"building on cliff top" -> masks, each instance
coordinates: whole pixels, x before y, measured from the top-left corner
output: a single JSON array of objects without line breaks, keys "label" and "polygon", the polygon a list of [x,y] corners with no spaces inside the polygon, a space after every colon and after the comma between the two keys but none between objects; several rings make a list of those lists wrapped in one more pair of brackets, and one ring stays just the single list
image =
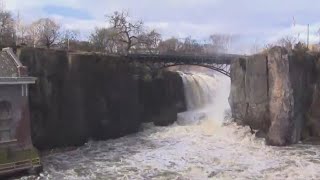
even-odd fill
[{"label": "building on cliff top", "polygon": [[10,48],[4,48],[0,53],[0,175],[12,173],[23,170],[35,170],[42,166],[37,152],[32,145],[31,137],[29,113],[28,92],[28,84],[35,84],[36,78],[27,76],[27,68],[21,64],[19,60]]}]

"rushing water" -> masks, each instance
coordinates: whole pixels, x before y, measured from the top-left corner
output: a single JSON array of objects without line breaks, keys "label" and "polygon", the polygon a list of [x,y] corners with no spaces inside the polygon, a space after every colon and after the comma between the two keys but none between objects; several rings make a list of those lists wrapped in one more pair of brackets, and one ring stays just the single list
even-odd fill
[{"label": "rushing water", "polygon": [[311,145],[297,145],[289,147],[274,147],[266,146],[264,140],[255,138],[247,127],[240,127],[233,124],[223,125],[224,112],[228,107],[229,79],[221,76],[212,77],[199,74],[187,74],[181,73],[185,86],[187,100],[188,112],[179,114],[179,121],[171,127],[156,127],[151,124],[145,124],[143,129],[140,133],[113,140],[94,142],[89,142],[85,145],[72,151],[52,154],[43,157],[44,172],[38,177],[25,177],[21,179],[55,179],[59,180],[66,179],[70,180],[75,179],[171,179],[279,179],[320,179],[320,155],[319,146]]}]

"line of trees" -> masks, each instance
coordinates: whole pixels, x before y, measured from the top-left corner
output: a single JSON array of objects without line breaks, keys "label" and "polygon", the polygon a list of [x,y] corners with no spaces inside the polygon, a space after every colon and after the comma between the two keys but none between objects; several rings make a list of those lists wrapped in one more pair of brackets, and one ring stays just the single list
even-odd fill
[{"label": "line of trees", "polygon": [[[157,30],[147,28],[142,20],[133,21],[127,11],[117,11],[105,17],[107,26],[105,27],[96,27],[85,41],[80,38],[80,31],[76,30],[63,29],[60,23],[50,18],[41,18],[28,24],[24,23],[19,13],[15,18],[11,12],[6,10],[2,5],[0,8],[0,47],[7,46],[23,45],[27,46],[53,48],[73,50],[84,51],[95,51],[113,54],[143,53],[158,54],[204,54],[227,53],[235,40],[232,35],[220,34],[213,34],[208,37],[205,43],[201,43],[191,37],[180,39],[176,37],[172,37],[168,39],[163,39],[161,35]],[[268,49],[276,45],[284,47],[291,50],[297,45],[305,48],[306,45],[302,43],[296,38],[292,36],[285,36],[275,42],[262,47],[258,44],[253,43],[252,53],[257,53]],[[320,45],[311,47],[320,51]],[[4,3],[0,0],[0,4]]]},{"label": "line of trees", "polygon": [[206,54],[227,52],[229,49],[233,39],[231,35],[215,34],[211,35],[208,39],[208,43],[200,43],[196,40],[189,37],[182,40],[175,37],[163,40],[161,34],[154,29],[150,30],[147,28],[141,20],[137,21],[131,21],[128,12],[124,11],[120,12],[116,11],[111,15],[106,16],[106,18],[109,23],[109,27],[105,28],[96,28],[94,32],[90,35],[89,40],[96,51],[103,51],[109,53],[120,53],[124,54],[133,53],[147,53],[156,54],[154,53],[171,54],[181,53],[188,54]]},{"label": "line of trees", "polygon": [[12,13],[3,9],[0,9],[0,46],[7,46],[24,45],[36,47],[48,47],[46,48],[58,47],[62,48],[67,46],[69,41],[77,39],[79,34],[77,31],[62,30],[61,25],[55,21],[49,18],[41,18],[29,24],[25,24],[22,20],[19,13],[15,19]]},{"label": "line of trees", "polygon": [[200,43],[195,39],[188,37],[182,40],[174,37],[164,40],[159,32],[154,29],[150,29],[144,25],[143,21],[139,20],[135,21],[130,17],[128,11],[117,11],[110,15],[105,15],[107,27],[96,27],[95,29],[86,40],[80,40],[80,32],[76,30],[64,30],[60,24],[51,18],[41,18],[29,24],[24,23],[19,13],[16,17],[10,12],[0,7],[0,46],[9,46],[22,45],[34,47],[40,47],[87,51],[97,51],[112,54],[145,53],[156,54],[162,53],[165,54],[174,54],[178,53],[191,54],[207,54],[227,52],[233,40],[232,36],[220,34],[214,34],[209,37],[206,43]]}]

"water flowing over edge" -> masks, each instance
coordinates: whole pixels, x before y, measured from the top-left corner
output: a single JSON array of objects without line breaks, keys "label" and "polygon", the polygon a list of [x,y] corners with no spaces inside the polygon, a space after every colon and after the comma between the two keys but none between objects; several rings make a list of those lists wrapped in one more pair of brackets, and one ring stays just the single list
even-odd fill
[{"label": "water flowing over edge", "polygon": [[223,75],[217,74],[213,77],[205,74],[195,73],[189,73],[179,72],[179,73],[183,80],[185,93],[185,99],[187,107],[187,112],[180,113],[178,116],[178,124],[195,123],[200,123],[201,120],[205,120],[214,122],[221,125],[225,118],[225,114],[230,108],[228,101],[230,86],[230,79]]},{"label": "water flowing over edge", "polygon": [[256,139],[248,127],[242,127],[232,124],[223,127],[224,111],[229,108],[228,100],[230,81],[227,77],[217,75],[213,77],[203,74],[180,72],[185,86],[188,111],[179,114],[178,122],[171,127],[156,127],[151,124],[145,124],[142,132],[117,139],[105,141],[91,141],[75,150],[61,153],[51,154],[43,157],[44,171],[39,177],[25,177],[21,179],[66,179],[70,180],[87,179],[187,179],[201,180],[206,179],[296,179],[320,179],[320,153],[319,146],[299,145],[288,147],[272,147],[266,146],[263,139]]}]

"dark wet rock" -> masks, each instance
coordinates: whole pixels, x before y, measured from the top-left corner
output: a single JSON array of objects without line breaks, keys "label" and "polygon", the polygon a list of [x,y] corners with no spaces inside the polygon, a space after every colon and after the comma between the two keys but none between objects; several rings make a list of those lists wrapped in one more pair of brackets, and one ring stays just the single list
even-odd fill
[{"label": "dark wet rock", "polygon": [[270,50],[268,54],[269,89],[269,93],[270,103],[269,101],[270,119],[271,124],[270,126],[267,138],[267,143],[271,145],[281,146],[290,144],[292,141],[291,137],[293,129],[292,130],[293,125],[294,105],[293,91],[291,85],[289,71],[289,65],[288,52],[281,48],[276,47]]},{"label": "dark wet rock", "polygon": [[234,62],[231,66],[231,91],[230,95],[229,100],[231,106],[233,118],[240,124],[249,125],[253,129],[258,129],[262,130],[267,131],[270,123],[269,124],[268,104],[269,106],[268,97],[268,90],[267,63],[265,55],[256,55],[246,59],[242,59]]},{"label": "dark wet rock", "polygon": [[302,142],[305,144],[320,145],[320,137],[311,137],[304,139]]},{"label": "dark wet rock", "polygon": [[212,178],[218,175],[220,172],[212,171],[214,172],[211,172],[208,176],[208,178]]},{"label": "dark wet rock", "polygon": [[24,48],[18,51],[21,61],[29,67],[30,75],[34,76],[38,78],[37,84],[30,87],[30,101],[31,115],[32,137],[34,145],[40,149],[48,149],[62,147],[82,145],[90,139],[95,139],[102,140],[120,137],[128,134],[137,132],[140,128],[143,118],[147,119],[152,122],[154,116],[157,125],[167,125],[172,123],[177,120],[177,112],[184,108],[184,100],[183,86],[181,78],[177,73],[169,72],[165,72],[161,77],[152,79],[150,83],[146,83],[142,86],[138,77],[144,78],[146,74],[144,74],[143,67],[121,62],[122,57],[105,55],[90,53],[69,53],[61,51],[42,49]]},{"label": "dark wet rock", "polygon": [[139,89],[137,82],[131,74],[134,68],[121,64],[117,63],[117,57],[113,57],[91,54],[68,54],[64,51],[59,51],[27,48],[20,51],[20,58],[23,63],[29,66],[30,74],[38,78],[37,84],[30,87],[30,101],[32,125],[32,136],[34,144],[41,149],[78,145],[82,145],[90,138],[102,139],[119,137],[131,133],[138,131],[140,124],[140,114],[138,93]]},{"label": "dark wet rock", "polygon": [[249,125],[254,129],[260,129],[266,131],[269,127],[270,121],[269,123],[268,104],[269,106],[268,99],[268,92],[267,63],[265,55],[254,55],[247,60],[247,66],[245,80],[246,104],[247,102],[246,111],[247,113],[245,119],[245,123]]},{"label": "dark wet rock", "polygon": [[230,108],[231,106],[232,116],[236,122],[243,124],[244,124],[244,119],[246,112],[246,100],[245,85],[246,65],[246,59],[239,59],[241,60],[234,61],[231,65],[231,86],[229,100]]},{"label": "dark wet rock", "polygon": [[313,132],[308,132],[310,127],[310,123],[308,126],[308,121],[307,114],[310,108],[312,103],[312,99],[315,99],[315,95],[313,98],[314,84],[317,76],[316,73],[316,68],[315,64],[316,60],[316,56],[301,50],[297,49],[292,52],[289,56],[290,80],[293,91],[294,103],[293,127],[292,138],[292,142],[295,143],[299,141],[304,138],[303,136],[304,132],[311,133]]},{"label": "dark wet rock", "polygon": [[266,138],[267,136],[267,135],[264,131],[260,130],[256,132],[255,135],[256,138]]},{"label": "dark wet rock", "polygon": [[154,122],[155,125],[164,126],[169,125],[173,123],[177,120],[177,114],[186,110],[183,83],[181,76],[177,72],[164,71],[154,76],[153,80],[142,80],[140,83],[140,100],[143,105],[143,118],[144,122]]},{"label": "dark wet rock", "polygon": [[320,136],[320,109],[319,111],[320,103],[320,62],[319,53],[318,55],[314,61],[314,66],[315,70],[314,75],[314,81],[315,81],[312,88],[312,100],[310,108],[308,110],[307,117],[307,121],[305,124],[305,128],[303,132],[303,138],[306,139],[310,139],[310,137],[314,137],[319,138]]}]

